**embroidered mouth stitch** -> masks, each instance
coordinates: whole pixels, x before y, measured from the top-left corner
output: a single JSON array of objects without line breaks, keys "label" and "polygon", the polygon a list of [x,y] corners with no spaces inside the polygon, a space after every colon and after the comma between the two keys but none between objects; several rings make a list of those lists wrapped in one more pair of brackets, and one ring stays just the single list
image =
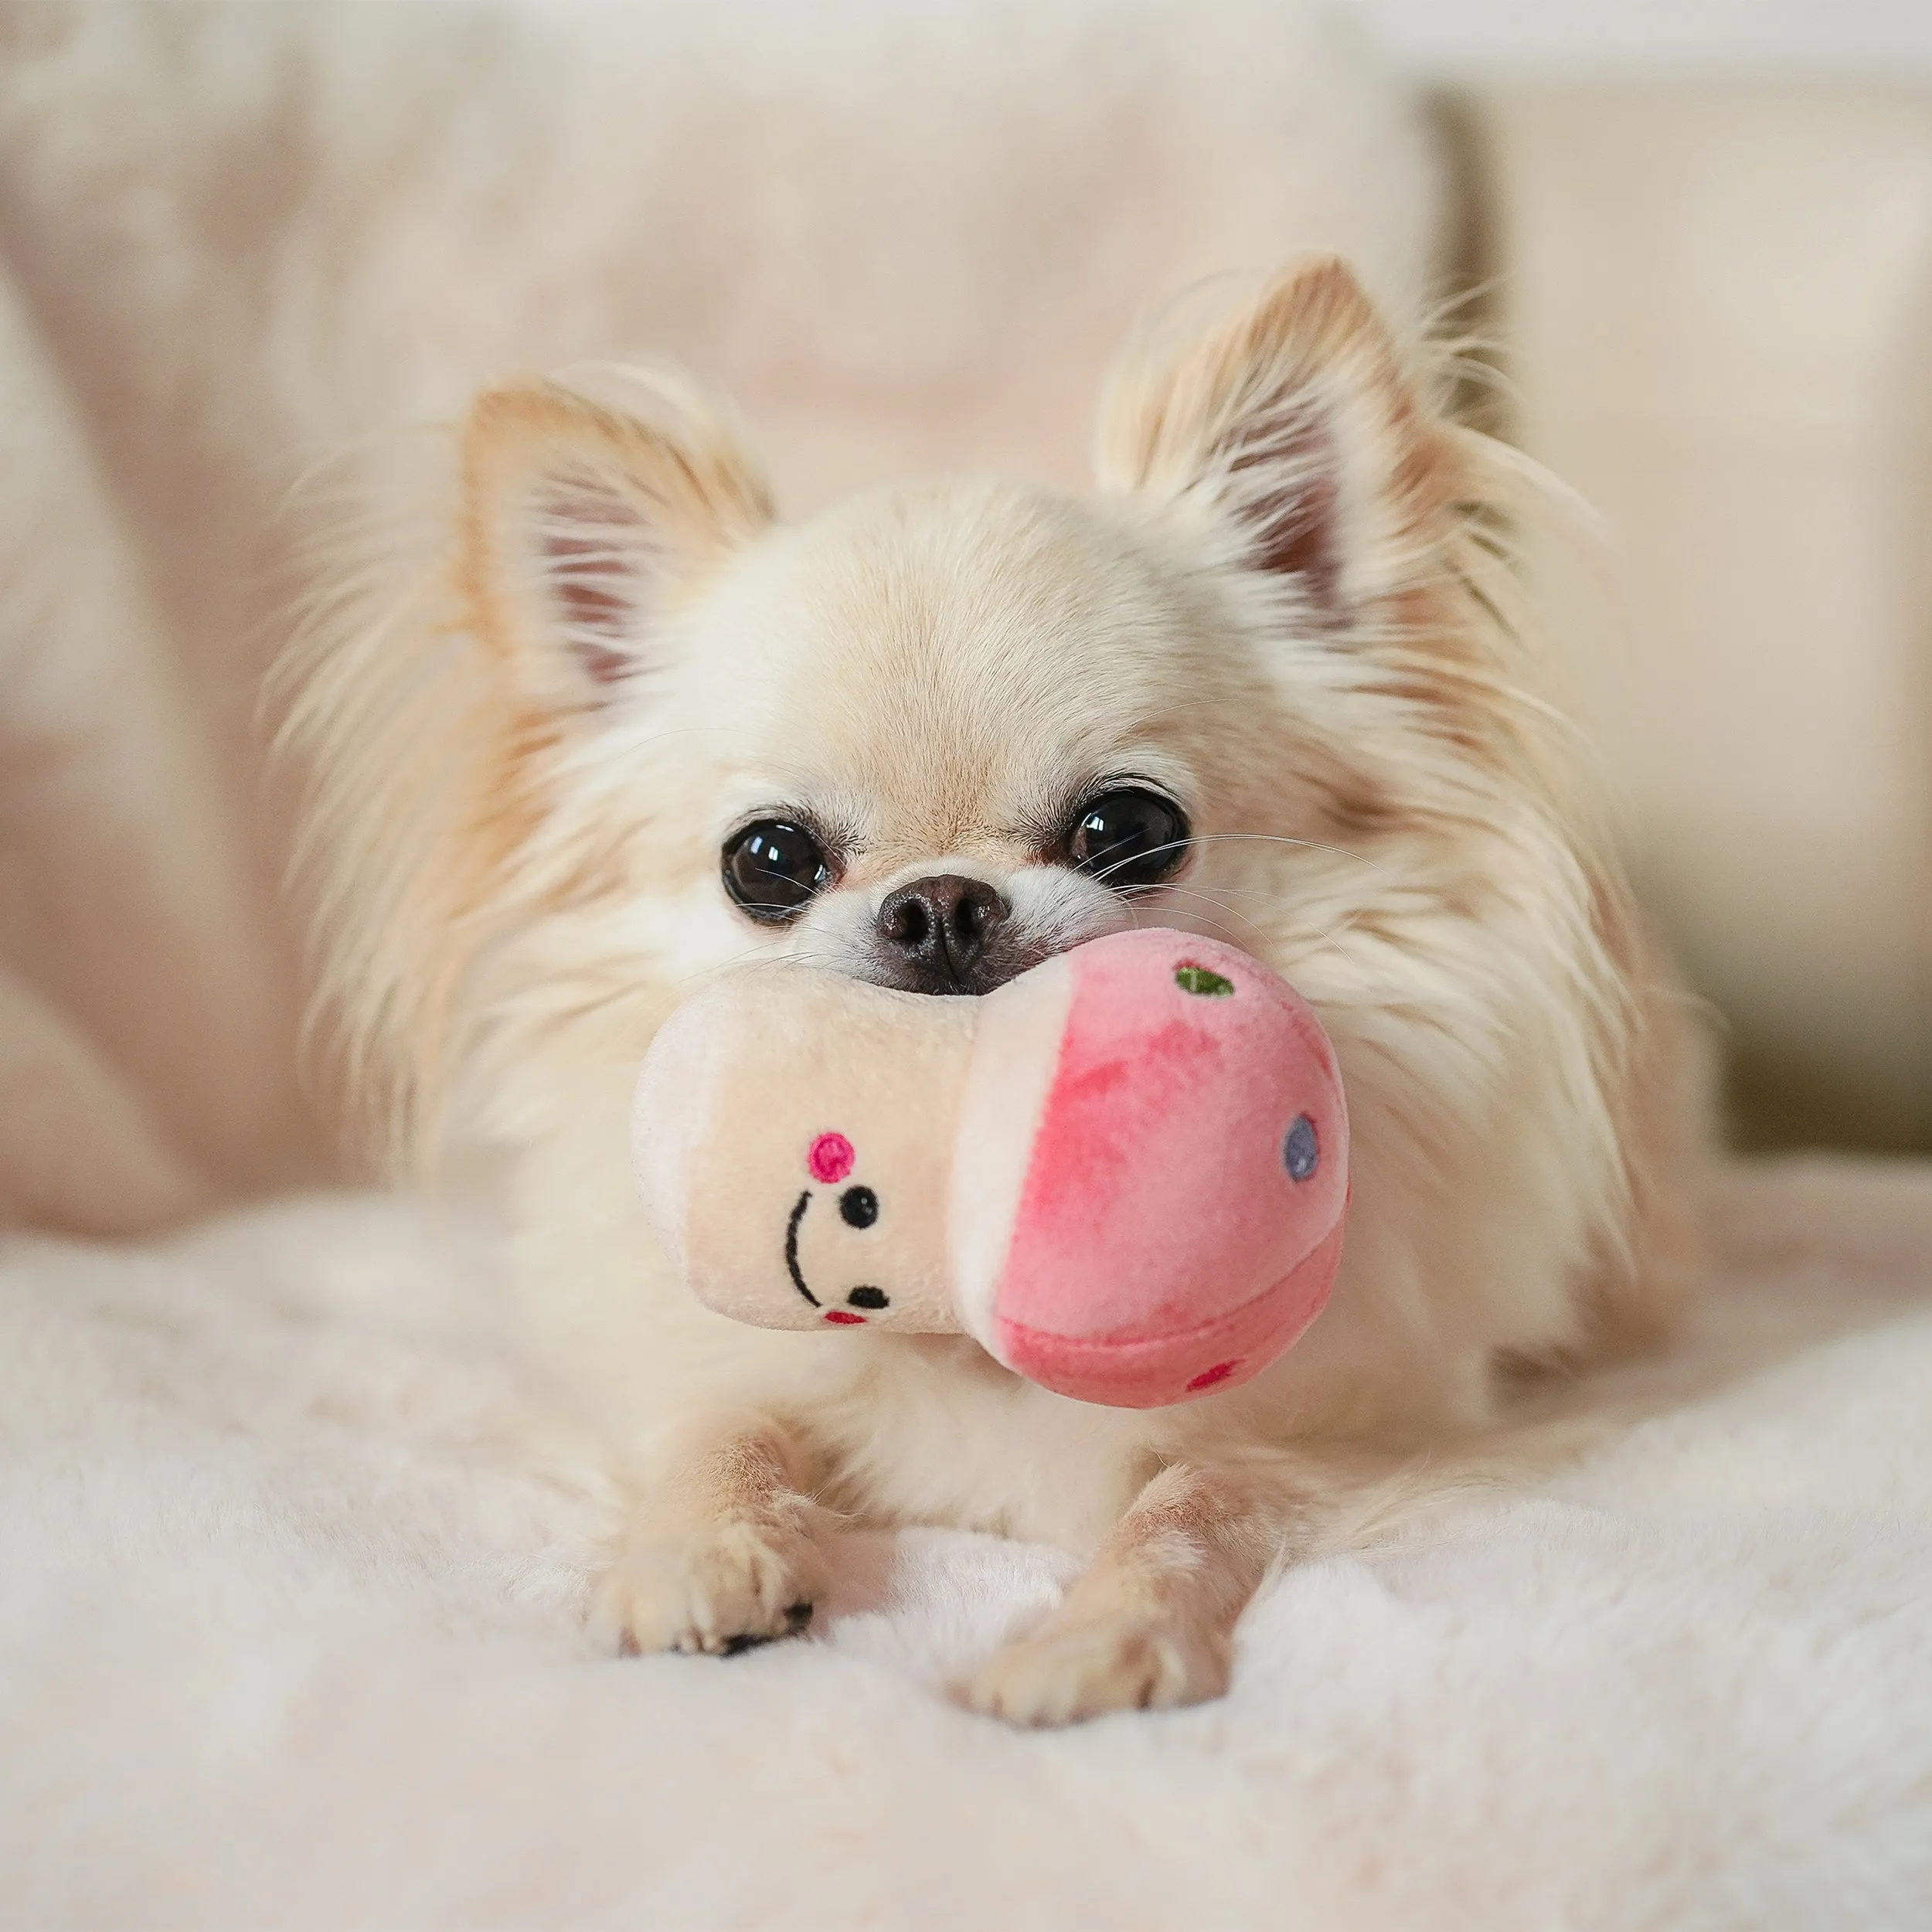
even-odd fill
[{"label": "embroidered mouth stitch", "polygon": [[809,1189],[801,1193],[788,1218],[784,1247],[785,1262],[792,1281],[800,1294],[815,1309],[822,1305],[805,1282],[798,1259],[798,1228],[811,1199]]}]

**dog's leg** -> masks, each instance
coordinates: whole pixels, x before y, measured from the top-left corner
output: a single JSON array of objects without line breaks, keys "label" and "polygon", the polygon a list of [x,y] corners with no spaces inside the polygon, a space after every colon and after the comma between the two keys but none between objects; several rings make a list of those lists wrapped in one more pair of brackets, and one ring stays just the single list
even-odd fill
[{"label": "dog's leg", "polygon": [[1292,1489],[1252,1475],[1177,1464],[1151,1480],[1119,1523],[1097,1559],[1044,1622],[998,1652],[963,1689],[971,1707],[1019,1724],[1061,1725],[1125,1708],[1168,1706],[1209,1699],[1226,1692],[1230,1679],[1233,1626],[1291,1529],[1297,1502]]},{"label": "dog's leg", "polygon": [[672,1650],[728,1654],[804,1629],[827,1579],[820,1544],[835,1519],[803,1492],[804,1460],[799,1444],[779,1423],[761,1418],[685,1434],[672,1452],[654,1460],[653,1478],[621,1528],[614,1561],[594,1589],[590,1622],[594,1634],[627,1653]]}]

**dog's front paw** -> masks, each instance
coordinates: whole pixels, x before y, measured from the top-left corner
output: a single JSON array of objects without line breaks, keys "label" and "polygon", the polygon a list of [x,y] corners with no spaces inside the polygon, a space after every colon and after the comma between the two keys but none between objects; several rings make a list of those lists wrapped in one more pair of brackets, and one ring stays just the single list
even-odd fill
[{"label": "dog's front paw", "polygon": [[1231,1671],[1231,1643],[1224,1634],[1138,1611],[1114,1610],[1104,1614],[1050,1617],[1040,1628],[1001,1649],[961,1690],[961,1699],[970,1708],[1018,1725],[1055,1727],[1121,1709],[1168,1707],[1212,1699],[1226,1692]]},{"label": "dog's front paw", "polygon": [[626,1655],[672,1650],[726,1655],[804,1631],[827,1583],[825,1562],[813,1539],[804,1533],[743,1520],[719,1522],[665,1540],[644,1543],[625,1548],[594,1587],[589,1617],[593,1635]]}]

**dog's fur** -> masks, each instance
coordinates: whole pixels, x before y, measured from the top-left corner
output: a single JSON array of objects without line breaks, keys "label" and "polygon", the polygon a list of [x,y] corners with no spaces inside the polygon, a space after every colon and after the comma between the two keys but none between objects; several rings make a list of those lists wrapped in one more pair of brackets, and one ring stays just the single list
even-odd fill
[{"label": "dog's fur", "polygon": [[[469,416],[430,559],[392,510],[383,519],[411,577],[365,563],[317,615],[297,730],[316,755],[328,991],[400,1152],[427,1158],[455,1116],[515,1151],[514,1244],[535,1333],[590,1400],[634,1472],[635,1502],[594,1613],[614,1645],[719,1650],[794,1628],[821,1585],[824,1541],[838,1518],[954,1522],[1060,1542],[1097,1560],[1062,1607],[965,1687],[974,1705],[1027,1723],[1214,1696],[1226,1685],[1234,1619],[1270,1561],[1308,1546],[1345,1474],[1482,1423],[1500,1362],[1560,1357],[1657,1324],[1689,1272],[1697,1054],[1600,838],[1564,726],[1531,691],[1535,629],[1505,549],[1533,479],[1522,460],[1451,419],[1423,359],[1406,356],[1337,260],[1298,263],[1216,320],[1129,350],[1105,393],[1092,497],[977,480],[881,489],[784,526],[732,418],[677,379],[634,374],[492,389]],[[659,1020],[705,975],[787,953],[871,974],[881,898],[936,871],[984,879],[1012,900],[1015,934],[1037,954],[1136,920],[1221,933],[1265,957],[1317,1005],[1336,1044],[1351,1099],[1355,1197],[1342,1274],[1322,1319],[1275,1367],[1242,1389],[1151,1413],[1084,1407],[1013,1379],[967,1341],[859,1333],[815,1342],[740,1328],[699,1308],[655,1251],[628,1173],[625,1117],[638,1060]],[[1195,839],[1172,883],[1124,895],[1050,859],[1055,830],[1100,782],[1129,774],[1159,784],[1187,808]],[[719,881],[719,847],[736,826],[775,813],[823,828],[838,876],[794,925],[762,928],[733,909]]]}]

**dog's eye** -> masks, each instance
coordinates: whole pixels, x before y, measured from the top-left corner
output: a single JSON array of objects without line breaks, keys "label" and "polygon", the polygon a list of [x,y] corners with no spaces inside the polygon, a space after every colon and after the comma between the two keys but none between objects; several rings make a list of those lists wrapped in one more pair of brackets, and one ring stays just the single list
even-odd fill
[{"label": "dog's eye", "polygon": [[1066,858],[1074,866],[1116,889],[1154,884],[1171,875],[1185,859],[1189,837],[1189,824],[1179,806],[1163,796],[1141,787],[1125,787],[1101,793],[1083,805],[1063,844]]},{"label": "dog's eye", "polygon": [[764,922],[781,923],[793,917],[831,881],[831,870],[819,844],[808,832],[787,821],[769,818],[757,821],[735,834],[723,848],[721,870],[723,883],[731,899],[750,917]]}]

